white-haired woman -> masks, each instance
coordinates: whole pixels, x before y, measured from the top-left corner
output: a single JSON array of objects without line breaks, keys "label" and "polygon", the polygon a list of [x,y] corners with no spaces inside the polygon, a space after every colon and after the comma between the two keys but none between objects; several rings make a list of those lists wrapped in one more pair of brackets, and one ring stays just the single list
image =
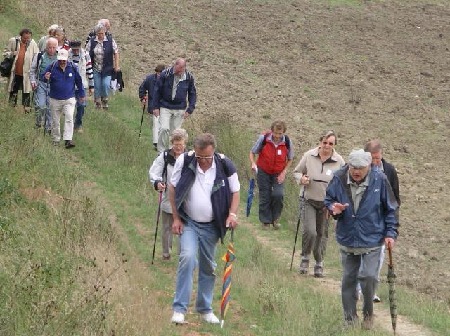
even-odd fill
[{"label": "white-haired woman", "polygon": [[153,163],[149,170],[149,175],[150,181],[153,185],[156,191],[163,193],[162,196],[161,208],[162,220],[162,238],[163,260],[170,260],[170,252],[172,248],[172,224],[173,222],[172,211],[168,196],[167,181],[169,181],[172,175],[173,167],[177,158],[185,152],[188,139],[188,133],[183,129],[179,128],[174,130],[171,135],[171,148],[160,153]]},{"label": "white-haired woman", "polygon": [[94,29],[96,36],[90,39],[86,46],[86,50],[89,54],[93,65],[94,81],[95,92],[94,97],[96,108],[108,109],[108,99],[110,92],[110,85],[113,72],[117,72],[120,70],[119,63],[119,53],[117,45],[115,41],[111,36],[106,35],[106,29],[104,25],[98,24]]}]

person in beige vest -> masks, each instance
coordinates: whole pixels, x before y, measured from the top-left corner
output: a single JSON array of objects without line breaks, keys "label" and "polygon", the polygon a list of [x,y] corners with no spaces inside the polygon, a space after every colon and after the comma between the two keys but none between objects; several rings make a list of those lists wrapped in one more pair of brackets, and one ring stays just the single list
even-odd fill
[{"label": "person in beige vest", "polygon": [[332,131],[328,131],[319,138],[319,146],[312,149],[306,152],[294,170],[294,176],[298,184],[304,188],[301,202],[304,202],[304,211],[301,213],[303,226],[302,239],[302,257],[299,270],[300,274],[307,274],[309,269],[309,259],[312,251],[315,260],[314,273],[314,277],[323,277],[323,260],[326,248],[328,237],[328,222],[323,202],[326,192],[326,188],[333,177],[333,173],[345,164],[343,158],[336,152],[334,148],[337,143],[337,135]]},{"label": "person in beige vest", "polygon": [[22,104],[26,113],[30,112],[31,109],[30,104],[30,94],[32,88],[29,76],[33,58],[39,51],[39,49],[36,43],[32,38],[32,30],[25,28],[20,31],[19,36],[13,37],[8,41],[8,45],[4,54],[7,57],[14,57],[14,61],[11,72],[11,75],[8,82],[9,102],[14,107],[17,105],[18,91],[22,90]]}]

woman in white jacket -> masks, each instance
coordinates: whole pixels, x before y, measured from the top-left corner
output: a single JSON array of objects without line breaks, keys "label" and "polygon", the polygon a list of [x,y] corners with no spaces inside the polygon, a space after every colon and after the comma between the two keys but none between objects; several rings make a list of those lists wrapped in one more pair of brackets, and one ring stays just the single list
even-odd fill
[{"label": "woman in white jacket", "polygon": [[161,203],[162,235],[163,260],[170,260],[170,254],[172,247],[172,242],[173,238],[172,233],[172,224],[173,222],[172,211],[168,196],[167,181],[169,181],[172,175],[173,167],[177,158],[185,152],[188,139],[188,135],[186,130],[180,128],[174,130],[171,135],[171,148],[160,153],[151,166],[149,170],[149,178],[156,191],[163,193]]}]

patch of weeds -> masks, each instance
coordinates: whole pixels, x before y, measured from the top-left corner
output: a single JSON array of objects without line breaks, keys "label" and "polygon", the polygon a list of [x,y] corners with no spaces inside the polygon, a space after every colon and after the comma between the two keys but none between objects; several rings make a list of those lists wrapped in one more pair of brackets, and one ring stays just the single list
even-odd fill
[{"label": "patch of weeds", "polygon": [[4,177],[0,178],[0,209],[3,207],[7,207],[11,206],[11,204],[20,202],[22,198],[21,198],[20,194],[17,189],[8,178]]},{"label": "patch of weeds", "polygon": [[259,282],[259,289],[257,301],[258,301],[261,312],[264,315],[271,315],[275,314],[282,315],[285,313],[288,293],[285,289],[275,286],[274,283],[269,281],[266,279]]}]

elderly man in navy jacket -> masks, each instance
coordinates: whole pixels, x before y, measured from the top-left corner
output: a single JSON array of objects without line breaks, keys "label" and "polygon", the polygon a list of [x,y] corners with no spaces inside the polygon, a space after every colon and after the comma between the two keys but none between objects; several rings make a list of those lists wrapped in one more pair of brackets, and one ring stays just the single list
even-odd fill
[{"label": "elderly man in navy jacket", "polygon": [[172,67],[163,71],[156,83],[152,99],[151,106],[153,110],[153,115],[157,117],[159,116],[160,128],[158,139],[158,151],[161,152],[169,148],[169,136],[174,129],[181,128],[183,120],[194,112],[196,101],[196,90],[193,76],[190,72],[186,71],[186,61],[182,58],[178,58]]},{"label": "elderly man in navy jacket", "polygon": [[54,145],[58,145],[61,139],[60,128],[60,120],[61,114],[64,114],[65,121],[64,126],[63,140],[65,140],[65,147],[70,148],[74,147],[73,138],[74,124],[73,119],[76,103],[75,92],[77,89],[77,95],[82,103],[85,99],[85,92],[81,77],[76,66],[72,62],[68,62],[68,51],[64,49],[58,50],[57,60],[48,66],[41,76],[41,80],[48,82],[50,86],[49,97],[50,108],[52,115],[52,136]]},{"label": "elderly man in navy jacket", "polygon": [[[153,110],[151,104],[154,91],[155,85],[161,73],[166,67],[162,64],[158,64],[155,68],[155,72],[146,76],[146,77],[139,87],[139,98],[144,109],[147,103],[147,110],[149,114],[153,114]],[[159,117],[153,115],[152,122],[153,125],[152,130],[152,137],[153,143],[155,150],[157,150],[157,146],[160,126]]]},{"label": "elderly man in navy jacket", "polygon": [[[351,325],[358,321],[356,306],[357,298],[356,291],[357,281],[360,281],[364,299],[363,310],[363,329],[373,329],[373,297],[377,281],[378,265],[383,244],[392,248],[398,233],[398,220],[396,214],[398,205],[386,176],[380,171],[376,169],[371,169],[372,158],[370,153],[360,149],[351,152],[346,166],[336,172],[326,191],[325,205],[332,215],[337,219],[336,234],[337,241],[340,246],[343,269],[342,288],[342,299],[345,321]],[[362,271],[358,272],[362,263]]]}]

